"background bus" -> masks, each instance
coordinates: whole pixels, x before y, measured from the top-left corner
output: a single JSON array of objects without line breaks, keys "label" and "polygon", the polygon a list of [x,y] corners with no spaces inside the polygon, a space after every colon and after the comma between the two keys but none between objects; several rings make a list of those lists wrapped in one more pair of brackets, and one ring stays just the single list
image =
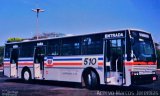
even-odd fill
[{"label": "background bus", "polygon": [[66,81],[73,82],[81,82],[83,86],[85,86],[88,88],[94,88],[101,84],[109,85],[126,86],[130,86],[130,85],[146,81],[147,82],[151,82],[158,79],[155,72],[157,66],[156,55],[155,50],[151,34],[143,31],[137,30],[126,30],[121,30],[106,32],[95,33],[82,35],[71,36],[52,38],[36,40],[7,43],[6,43],[5,47],[4,66],[4,75],[9,76],[7,77],[21,78],[26,81],[33,80],[31,79],[46,80]]}]

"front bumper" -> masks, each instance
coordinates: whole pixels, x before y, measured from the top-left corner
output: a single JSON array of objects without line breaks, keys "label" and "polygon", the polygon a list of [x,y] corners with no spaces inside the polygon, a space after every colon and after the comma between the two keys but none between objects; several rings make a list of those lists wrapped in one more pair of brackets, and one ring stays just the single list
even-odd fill
[{"label": "front bumper", "polygon": [[143,84],[152,83],[153,81],[157,81],[158,80],[158,76],[155,74],[151,74],[149,75],[135,75],[131,76],[131,83],[132,85],[137,84]]}]

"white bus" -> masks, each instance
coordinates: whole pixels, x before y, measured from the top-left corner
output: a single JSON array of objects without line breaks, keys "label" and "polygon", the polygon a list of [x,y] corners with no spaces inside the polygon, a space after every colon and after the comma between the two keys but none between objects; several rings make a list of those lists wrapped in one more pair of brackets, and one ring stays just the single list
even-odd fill
[{"label": "white bus", "polygon": [[125,86],[129,86],[133,84],[138,84],[144,82],[152,82],[157,80],[156,70],[157,68],[156,54],[151,34],[140,30],[135,30],[128,29],[124,30],[120,30],[107,32],[94,33],[81,35],[60,37],[43,39],[26,41],[5,43],[4,68],[4,75],[14,78],[20,78],[26,81],[33,80],[31,79],[42,80],[64,81],[69,82],[80,82],[84,86],[88,88],[96,88],[99,84],[110,85]]}]

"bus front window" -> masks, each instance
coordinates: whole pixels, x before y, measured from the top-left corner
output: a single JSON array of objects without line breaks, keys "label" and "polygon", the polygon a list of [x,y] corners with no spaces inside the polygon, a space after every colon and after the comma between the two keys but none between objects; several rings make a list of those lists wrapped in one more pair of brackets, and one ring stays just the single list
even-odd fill
[{"label": "bus front window", "polygon": [[140,53],[141,53],[145,55],[150,55],[150,57],[153,53],[153,49],[150,43],[144,42],[140,42]]},{"label": "bus front window", "polygon": [[135,56],[138,61],[155,61],[155,57],[154,48],[152,45],[152,43],[147,41],[139,41],[135,42],[132,46],[133,48],[133,52]]}]

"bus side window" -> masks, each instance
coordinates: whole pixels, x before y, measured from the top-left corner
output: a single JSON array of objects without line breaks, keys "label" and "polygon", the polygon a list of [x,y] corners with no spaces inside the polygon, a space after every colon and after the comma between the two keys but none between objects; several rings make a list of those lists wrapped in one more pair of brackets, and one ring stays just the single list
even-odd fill
[{"label": "bus side window", "polygon": [[34,63],[38,63],[39,62],[38,59],[38,49],[36,47],[35,52],[34,58],[36,59],[34,59]]},{"label": "bus side window", "polygon": [[52,55],[56,56],[60,55],[60,41],[58,40],[49,40],[47,46],[48,44],[47,48],[46,52],[47,50],[46,54],[48,55]]},{"label": "bus side window", "polygon": [[11,60],[10,58],[11,61],[10,62],[11,64],[18,63],[18,58],[19,50],[17,49],[12,49],[11,54]]}]

